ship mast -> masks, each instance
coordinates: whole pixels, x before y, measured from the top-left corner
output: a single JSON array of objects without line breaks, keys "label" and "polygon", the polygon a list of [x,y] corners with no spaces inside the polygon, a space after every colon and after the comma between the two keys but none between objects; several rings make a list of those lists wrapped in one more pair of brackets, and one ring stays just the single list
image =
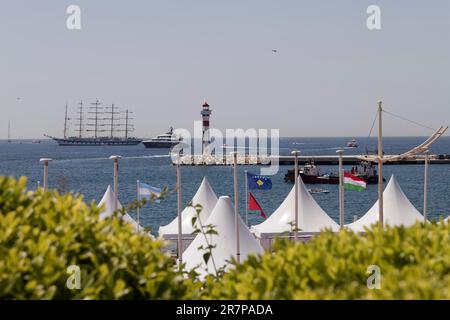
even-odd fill
[{"label": "ship mast", "polygon": [[113,138],[114,126],[114,102],[111,107],[111,122],[110,137]]},{"label": "ship mast", "polygon": [[64,127],[64,131],[63,136],[64,134],[64,139],[66,139],[67,135],[67,122],[68,118],[67,114],[68,110],[68,105],[66,102],[65,111],[65,118]]},{"label": "ship mast", "polygon": [[128,128],[129,116],[129,112],[127,108],[126,111],[126,115],[125,130],[125,139],[128,139]]},{"label": "ship mast", "polygon": [[83,118],[83,103],[84,102],[80,101],[78,109],[79,109],[78,114],[79,114],[79,118],[76,120],[79,120],[79,128],[78,130],[79,134],[79,138],[82,138],[82,134],[83,128],[82,124]]},{"label": "ship mast", "polygon": [[[125,139],[128,139],[129,135],[130,132],[134,131],[134,126],[131,124],[130,123],[131,118],[130,115],[132,112],[127,109],[122,113],[126,113],[125,114],[125,118],[113,118],[116,120],[125,120],[125,123],[118,123],[113,126],[118,127],[126,127],[122,129],[114,130],[117,132],[125,132]],[[122,112],[115,112],[117,113],[115,114],[120,113]]]},{"label": "ship mast", "polygon": [[103,104],[101,104],[97,98],[96,101],[93,103],[90,104],[94,106],[89,108],[94,109],[94,111],[93,112],[89,112],[87,113],[94,114],[94,118],[87,118],[90,120],[94,120],[94,124],[87,124],[90,126],[94,126],[94,130],[87,130],[90,131],[94,131],[94,137],[97,138],[98,136],[99,118],[99,114],[103,113],[104,112],[99,112],[99,109],[102,109],[102,107],[98,107]]},{"label": "ship mast", "polygon": [[108,108],[112,111],[105,111],[104,113],[112,114],[111,115],[110,119],[106,118],[103,120],[110,120],[110,138],[114,138],[114,133],[116,131],[115,128],[121,125],[116,123],[115,124],[116,120],[120,120],[120,118],[117,118],[114,116],[120,113],[116,111],[117,109],[113,103],[110,108],[109,106]]}]

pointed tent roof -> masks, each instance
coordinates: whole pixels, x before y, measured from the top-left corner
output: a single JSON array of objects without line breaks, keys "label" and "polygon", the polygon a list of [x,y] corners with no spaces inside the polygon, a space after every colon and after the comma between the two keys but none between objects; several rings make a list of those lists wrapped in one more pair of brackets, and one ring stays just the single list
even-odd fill
[{"label": "pointed tent roof", "polygon": [[[216,245],[212,252],[215,264],[218,269],[226,265],[227,261],[231,259],[236,253],[235,213],[234,207],[229,196],[221,196],[218,200],[216,205],[207,221],[203,225],[213,224],[219,235],[207,235],[207,238],[211,245]],[[204,276],[208,273],[214,273],[213,261],[210,258],[206,267],[203,257],[204,252],[198,249],[202,244],[205,248],[207,245],[204,234],[198,234],[183,254],[183,262],[185,262],[187,270],[191,270],[198,266],[197,272]],[[263,249],[259,243],[251,233],[240,217],[239,218],[240,260],[243,261],[251,254],[258,254],[263,253]]]},{"label": "pointed tent roof", "polygon": [[[334,231],[339,231],[339,226],[317,203],[306,188],[301,178],[299,176],[298,208],[299,226],[300,232],[318,232],[326,228],[332,229]],[[295,221],[295,185],[281,204],[269,218],[260,224],[251,227],[252,231],[259,236],[265,233],[279,233],[288,232],[293,229],[290,224]]]},{"label": "pointed tent roof", "polygon": [[[423,221],[423,216],[411,203],[403,192],[394,175],[392,175],[390,180],[383,193],[383,216],[385,225],[395,226],[402,225],[407,226],[413,224],[417,221]],[[366,214],[356,221],[347,225],[348,228],[356,232],[363,232],[365,227],[377,223],[379,219],[378,200]]]},{"label": "pointed tent roof", "polygon": [[[104,209],[100,214],[100,218],[103,219],[112,216],[114,212],[114,194],[110,185],[108,185],[107,189],[101,200],[98,204],[98,208],[104,205]],[[138,225],[136,221],[127,213],[125,213],[122,217],[123,220],[131,224],[134,230],[137,231],[138,229]],[[118,210],[122,209],[122,205],[118,201]],[[143,229],[142,227],[139,229]]]},{"label": "pointed tent roof", "polygon": [[[202,205],[202,210],[200,214],[200,218],[203,225],[210,215],[213,209],[217,202],[217,197],[215,193],[209,183],[207,178],[204,177],[201,184],[196,193],[192,199],[192,203],[194,206],[198,204]],[[196,210],[192,207],[187,207],[181,212],[182,220],[182,230],[183,234],[192,234],[194,230],[192,226],[192,218],[197,216]],[[159,236],[173,234],[171,235],[178,234],[178,216],[167,225],[159,227]]]}]

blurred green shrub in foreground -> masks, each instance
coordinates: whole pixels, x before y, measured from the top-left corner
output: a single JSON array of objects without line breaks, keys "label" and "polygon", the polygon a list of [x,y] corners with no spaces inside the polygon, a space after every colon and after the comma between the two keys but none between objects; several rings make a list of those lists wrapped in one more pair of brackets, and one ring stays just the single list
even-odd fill
[{"label": "blurred green shrub in foreground", "polygon": [[[130,226],[117,217],[99,220],[99,210],[93,205],[87,206],[81,198],[70,194],[61,195],[54,191],[45,193],[41,190],[34,192],[26,192],[26,179],[0,178],[0,299],[162,299],[189,298],[197,291],[191,287],[192,283],[183,279],[183,275],[174,266],[174,260],[161,251],[162,243],[147,236],[135,234]],[[66,271],[71,264],[80,267],[81,288],[69,290],[66,283],[71,274]]]},{"label": "blurred green shrub in foreground", "polygon": [[[203,283],[179,271],[170,257],[162,251],[164,244],[143,234],[135,234],[130,226],[117,217],[99,220],[99,210],[93,205],[86,205],[80,197],[69,194],[61,195],[56,192],[26,191],[26,179],[0,178],[0,299],[251,299],[450,299],[450,223],[424,224],[419,223],[409,228],[373,228],[362,236],[345,230],[337,234],[325,232],[314,238],[308,244],[279,241],[275,243],[275,252],[251,257],[239,266],[233,261],[227,273],[218,277],[209,276]],[[67,289],[68,277],[67,268],[73,264],[80,268],[80,289]],[[367,281],[371,274],[366,271],[372,265],[379,267],[381,274],[380,289],[368,289]]]},{"label": "blurred green shrub in foreground", "polygon": [[[337,235],[328,231],[314,238],[307,244],[301,243],[295,244],[285,241],[276,242],[275,254],[266,254],[256,257],[252,257],[225,274],[220,282],[210,281],[203,295],[215,300],[223,298],[232,299],[450,299],[450,223],[424,224],[418,223],[409,228],[399,227],[392,228],[386,227],[382,230],[374,226],[364,235],[359,235],[349,231],[342,231]],[[369,266],[377,266],[380,272],[380,289],[369,289],[367,283],[369,279],[369,287],[374,288],[373,267],[368,271]]]}]

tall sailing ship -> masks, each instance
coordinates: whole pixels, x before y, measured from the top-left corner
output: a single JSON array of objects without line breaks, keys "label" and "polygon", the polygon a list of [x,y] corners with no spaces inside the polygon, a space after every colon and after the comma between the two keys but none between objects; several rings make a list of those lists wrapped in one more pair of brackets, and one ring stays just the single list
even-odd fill
[{"label": "tall sailing ship", "polygon": [[[61,146],[88,146],[111,145],[115,146],[130,145],[136,145],[142,142],[143,139],[129,136],[129,133],[134,131],[134,127],[130,122],[131,118],[128,109],[121,113],[113,104],[110,106],[103,106],[99,100],[97,100],[88,107],[88,116],[85,124],[84,109],[84,103],[81,101],[78,108],[77,129],[78,134],[75,136],[68,136],[68,121],[71,120],[68,116],[68,107],[66,103],[63,139],[47,135],[44,136],[51,138]],[[124,132],[124,136],[118,136],[117,132]],[[92,136],[87,136],[89,132]]]}]

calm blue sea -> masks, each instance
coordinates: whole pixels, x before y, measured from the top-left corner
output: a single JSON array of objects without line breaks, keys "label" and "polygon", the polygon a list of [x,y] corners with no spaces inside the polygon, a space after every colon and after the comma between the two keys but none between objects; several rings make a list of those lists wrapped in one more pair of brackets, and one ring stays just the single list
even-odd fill
[{"label": "calm blue sea", "polygon": [[[39,162],[40,157],[49,157],[55,159],[50,165],[50,187],[54,188],[63,187],[68,190],[82,194],[86,201],[99,201],[108,184],[112,184],[113,174],[113,162],[107,158],[114,153],[123,157],[120,163],[120,202],[125,205],[136,198],[136,179],[158,187],[168,186],[173,190],[176,180],[175,169],[171,164],[167,149],[145,149],[144,145],[116,147],[61,147],[52,141],[44,140],[39,144],[33,144],[29,141],[8,143],[0,140],[0,175],[24,176],[28,177],[28,188],[33,189],[42,178],[43,167]],[[227,166],[219,167],[182,167],[182,196],[184,203],[188,203],[202,180],[203,176],[207,176],[218,196],[223,195],[233,195],[232,167]],[[450,213],[450,165],[430,165],[429,218],[447,217]],[[389,179],[390,175],[395,174],[405,193],[418,210],[422,212],[423,192],[423,165],[392,165],[384,167],[385,179]],[[280,154],[289,154],[292,149],[300,149],[303,155],[334,155],[336,150],[345,145],[350,138],[282,138],[280,142]],[[141,220],[144,225],[150,227],[156,233],[160,225],[168,224],[176,215],[176,194],[171,193],[163,202],[148,204],[142,209]],[[289,166],[280,166],[279,173],[272,177],[274,189],[254,191],[254,194],[268,215],[272,214],[293,186],[282,180]],[[351,222],[355,216],[362,216],[373,204],[377,198],[377,185],[369,185],[365,192],[347,191],[345,199],[346,221]],[[422,142],[426,138],[420,137],[393,137],[384,139],[384,147],[387,154],[394,154],[406,151]],[[315,199],[331,217],[338,221],[338,194],[336,185],[317,186],[330,190],[330,194],[315,194]],[[244,170],[258,172],[255,166],[240,166],[240,213],[245,215],[244,182]],[[444,137],[432,146],[431,153],[450,154],[450,137]],[[356,149],[346,149],[346,154],[359,154],[364,153],[366,138],[356,138],[362,146]],[[254,213],[249,215],[249,224],[256,224],[263,220]],[[336,166],[322,166],[325,172],[337,171]],[[367,142],[373,150],[376,143],[373,139]]]}]

